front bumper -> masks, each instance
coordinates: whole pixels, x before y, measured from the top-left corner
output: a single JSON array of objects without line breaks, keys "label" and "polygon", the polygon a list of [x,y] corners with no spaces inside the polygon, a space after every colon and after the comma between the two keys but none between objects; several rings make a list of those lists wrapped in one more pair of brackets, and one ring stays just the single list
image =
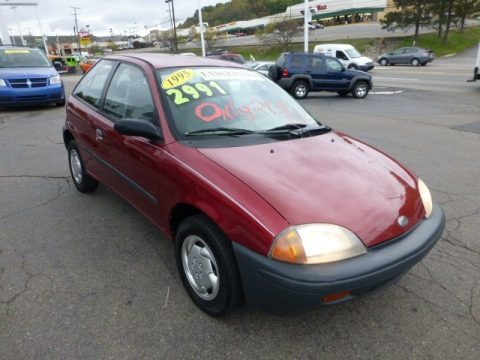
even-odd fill
[{"label": "front bumper", "polygon": [[372,63],[371,63],[364,65],[360,65],[358,66],[358,70],[364,71],[367,72],[373,69],[375,65]]},{"label": "front bumper", "polygon": [[[247,304],[264,311],[278,313],[292,312],[340,302],[356,298],[362,295],[376,291],[389,285],[398,280],[425,256],[440,238],[445,226],[445,218],[444,213],[440,206],[435,205],[431,216],[422,222],[414,229],[408,233],[383,245],[379,245],[369,249],[367,254],[353,258],[328,264],[310,265],[298,265],[279,262],[263,256],[235,243],[233,245],[240,271]],[[322,298],[327,295],[339,293],[349,290],[350,294],[337,301],[325,302]]]},{"label": "front bumper", "polygon": [[63,84],[59,84],[55,85],[49,85],[44,87],[34,88],[18,88],[18,89],[7,87],[0,88],[0,106],[15,106],[39,104],[43,104],[60,102],[65,99],[65,94]]}]

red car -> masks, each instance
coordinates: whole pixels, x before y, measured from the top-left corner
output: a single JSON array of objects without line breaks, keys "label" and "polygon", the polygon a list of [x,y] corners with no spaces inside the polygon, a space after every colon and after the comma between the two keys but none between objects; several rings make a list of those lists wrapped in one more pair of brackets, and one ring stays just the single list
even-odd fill
[{"label": "red car", "polygon": [[190,297],[206,313],[216,316],[224,315],[244,302],[268,311],[285,312],[341,302],[375,291],[395,282],[426,255],[440,237],[445,225],[444,212],[432,200],[429,190],[416,175],[385,154],[343,133],[334,131],[311,116],[287,93],[264,76],[239,65],[218,60],[175,55],[133,54],[103,58],[81,79],[68,100],[66,121],[63,132],[73,182],[80,192],[93,192],[100,182],[117,192],[167,234],[175,243],[175,256],[181,278]]}]

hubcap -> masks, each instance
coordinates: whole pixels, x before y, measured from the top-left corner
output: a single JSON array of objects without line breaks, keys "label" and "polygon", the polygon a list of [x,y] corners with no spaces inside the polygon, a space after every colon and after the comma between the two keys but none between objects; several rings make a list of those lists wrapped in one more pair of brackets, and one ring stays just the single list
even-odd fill
[{"label": "hubcap", "polygon": [[218,294],[220,284],[217,264],[212,252],[208,245],[199,237],[195,235],[189,235],[182,244],[181,255],[184,272],[189,283],[198,296],[207,301],[213,300]]},{"label": "hubcap", "polygon": [[82,182],[82,170],[81,163],[79,155],[75,149],[70,150],[70,165],[73,178],[76,183],[79,184]]},{"label": "hubcap", "polygon": [[298,85],[295,90],[295,92],[298,97],[302,97],[305,96],[306,92],[307,91],[305,86],[303,85]]},{"label": "hubcap", "polygon": [[366,96],[367,90],[366,86],[364,85],[360,85],[359,87],[358,85],[356,92],[358,97],[362,97]]}]

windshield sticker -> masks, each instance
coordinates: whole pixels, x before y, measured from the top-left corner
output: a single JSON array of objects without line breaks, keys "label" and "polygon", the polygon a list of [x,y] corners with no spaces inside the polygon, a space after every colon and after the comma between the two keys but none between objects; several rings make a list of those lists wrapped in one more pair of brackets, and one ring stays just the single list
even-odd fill
[{"label": "windshield sticker", "polygon": [[231,69],[207,69],[205,70],[200,70],[196,72],[206,80],[238,80],[242,79],[243,80],[248,79],[246,80],[264,81],[264,76],[254,71]]},{"label": "windshield sticker", "polygon": [[184,84],[190,80],[194,75],[194,71],[190,69],[183,69],[174,72],[171,74],[162,82],[161,87],[166,90],[178,87]]},{"label": "windshield sticker", "polygon": [[203,83],[201,82],[189,85],[184,85],[177,88],[171,88],[166,91],[166,94],[171,98],[175,105],[179,106],[190,102],[207,98],[215,96],[227,95],[227,93],[218,83],[213,81]]},{"label": "windshield sticker", "polygon": [[214,102],[203,102],[197,105],[194,111],[197,118],[205,122],[210,122],[215,120],[232,121],[243,118],[252,121],[259,119],[269,118],[271,116],[276,116],[283,115],[292,118],[300,118],[300,114],[293,110],[283,101],[278,101],[274,103],[252,99],[248,105],[237,106],[230,100],[228,104],[222,106]]},{"label": "windshield sticker", "polygon": [[30,53],[30,51],[25,49],[16,49],[12,50],[4,50],[4,53],[7,54],[26,54]]}]

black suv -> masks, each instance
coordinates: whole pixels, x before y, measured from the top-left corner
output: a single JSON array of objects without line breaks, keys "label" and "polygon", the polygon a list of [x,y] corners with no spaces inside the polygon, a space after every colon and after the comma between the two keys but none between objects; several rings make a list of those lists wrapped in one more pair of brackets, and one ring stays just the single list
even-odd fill
[{"label": "black suv", "polygon": [[369,91],[372,87],[372,76],[365,72],[345,68],[336,58],[315,53],[291,52],[293,53],[283,53],[277,60],[275,65],[271,66],[269,73],[270,78],[275,81],[278,85],[290,92],[296,99],[302,99],[306,97],[310,91],[326,91],[337,92],[339,95],[344,96],[350,93],[356,98],[363,98],[367,96]]}]

